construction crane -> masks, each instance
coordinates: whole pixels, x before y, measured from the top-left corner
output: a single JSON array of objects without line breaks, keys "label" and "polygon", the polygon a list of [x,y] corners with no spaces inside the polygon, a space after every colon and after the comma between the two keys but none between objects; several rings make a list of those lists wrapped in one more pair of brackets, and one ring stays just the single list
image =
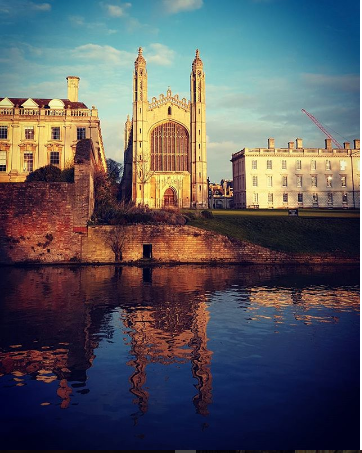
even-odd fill
[{"label": "construction crane", "polygon": [[315,117],[304,109],[300,110],[307,115],[318,127],[326,136],[332,140],[339,149],[343,149],[343,146],[329,133]]}]

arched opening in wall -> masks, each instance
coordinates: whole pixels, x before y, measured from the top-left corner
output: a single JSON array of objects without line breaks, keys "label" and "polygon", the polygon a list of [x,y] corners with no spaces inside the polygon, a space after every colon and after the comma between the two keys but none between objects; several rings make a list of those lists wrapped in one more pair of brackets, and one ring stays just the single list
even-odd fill
[{"label": "arched opening in wall", "polygon": [[177,200],[176,191],[172,188],[170,187],[165,191],[164,196],[164,206],[165,208],[169,207],[173,207],[177,206]]},{"label": "arched opening in wall", "polygon": [[189,166],[189,135],[187,129],[180,124],[173,121],[170,121],[157,126],[152,130],[150,135],[151,155],[151,171],[190,171]]}]

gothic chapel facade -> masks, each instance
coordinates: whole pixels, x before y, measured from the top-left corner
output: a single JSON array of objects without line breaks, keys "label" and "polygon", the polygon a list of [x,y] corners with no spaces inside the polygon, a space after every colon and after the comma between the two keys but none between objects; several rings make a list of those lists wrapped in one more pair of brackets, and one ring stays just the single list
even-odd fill
[{"label": "gothic chapel facade", "polygon": [[147,95],[147,78],[146,61],[142,54],[142,48],[139,48],[133,79],[133,116],[131,121],[128,116],[125,126],[124,172],[122,180],[122,192],[125,199],[133,202],[137,205],[146,205],[150,208],[178,207],[203,209],[208,207],[208,195],[206,157],[205,87],[205,77],[198,49],[192,65],[190,80],[190,102],[175,95],[168,89],[166,95],[161,94],[157,100],[154,96],[149,103]]}]

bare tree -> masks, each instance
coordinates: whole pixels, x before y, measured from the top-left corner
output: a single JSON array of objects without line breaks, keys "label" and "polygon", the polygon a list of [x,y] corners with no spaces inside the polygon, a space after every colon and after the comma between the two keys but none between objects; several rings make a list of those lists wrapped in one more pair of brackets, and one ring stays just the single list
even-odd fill
[{"label": "bare tree", "polygon": [[115,255],[115,261],[117,262],[122,261],[123,257],[122,253],[124,248],[125,241],[126,241],[125,229],[122,225],[117,225],[110,230],[107,234],[106,239],[106,243],[111,249]]},{"label": "bare tree", "polygon": [[145,185],[151,178],[155,173],[155,171],[151,169],[150,165],[148,160],[143,158],[142,156],[139,156],[139,160],[135,160],[135,166],[137,178],[137,183],[141,185],[142,189],[142,205],[144,205],[145,197]]}]

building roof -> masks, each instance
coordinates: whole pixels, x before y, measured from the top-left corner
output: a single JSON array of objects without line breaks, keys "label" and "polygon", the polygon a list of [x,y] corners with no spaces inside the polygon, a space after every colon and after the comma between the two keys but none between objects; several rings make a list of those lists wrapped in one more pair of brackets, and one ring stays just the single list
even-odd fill
[{"label": "building roof", "polygon": [[[61,99],[65,106],[65,108],[78,109],[88,109],[88,108],[84,103],[80,102],[72,102],[68,99]],[[31,98],[40,107],[50,108],[49,107],[49,102],[53,99],[49,98],[45,99],[43,98]],[[16,98],[9,97],[6,99],[9,99],[14,105],[19,107],[30,98]],[[2,97],[1,96],[0,101],[0,102],[6,98]]]}]

